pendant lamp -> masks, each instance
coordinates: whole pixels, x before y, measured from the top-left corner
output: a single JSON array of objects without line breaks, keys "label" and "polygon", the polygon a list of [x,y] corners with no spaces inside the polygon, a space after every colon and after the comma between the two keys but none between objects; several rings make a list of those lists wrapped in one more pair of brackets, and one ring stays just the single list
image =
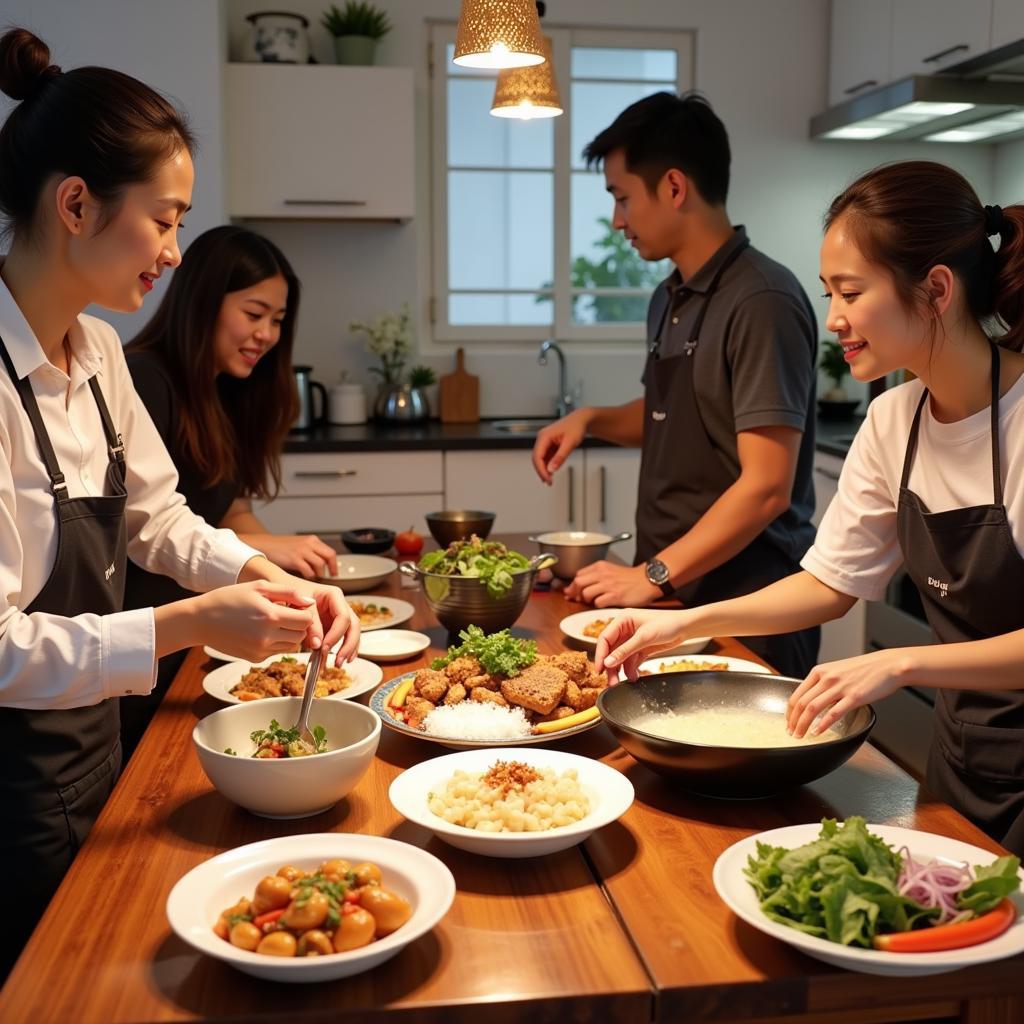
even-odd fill
[{"label": "pendant lamp", "polygon": [[545,62],[539,65],[502,70],[498,76],[491,112],[493,116],[526,120],[555,117],[562,114],[563,110],[552,58],[552,46],[550,37],[542,36]]},{"label": "pendant lamp", "polygon": [[522,67],[539,64],[544,61],[543,45],[539,19],[534,0],[462,0],[453,60],[455,64],[466,67],[494,69]]}]

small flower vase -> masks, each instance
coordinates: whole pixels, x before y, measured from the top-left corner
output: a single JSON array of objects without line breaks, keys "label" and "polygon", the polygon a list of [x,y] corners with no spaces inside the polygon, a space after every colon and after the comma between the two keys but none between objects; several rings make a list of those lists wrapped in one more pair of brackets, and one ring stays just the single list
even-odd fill
[{"label": "small flower vase", "polygon": [[426,397],[422,390],[405,384],[383,385],[376,399],[374,410],[376,419],[386,423],[407,424],[425,422],[429,417],[430,411]]}]

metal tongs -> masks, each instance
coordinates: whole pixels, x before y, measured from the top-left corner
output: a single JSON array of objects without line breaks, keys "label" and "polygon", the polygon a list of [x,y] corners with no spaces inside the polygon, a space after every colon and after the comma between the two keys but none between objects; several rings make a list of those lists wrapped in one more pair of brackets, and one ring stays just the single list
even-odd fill
[{"label": "metal tongs", "polygon": [[306,743],[316,749],[316,742],[308,726],[308,717],[312,702],[315,695],[316,684],[320,675],[324,654],[324,648],[322,644],[321,647],[311,651],[306,674],[301,706],[295,727],[299,732],[299,740]]}]

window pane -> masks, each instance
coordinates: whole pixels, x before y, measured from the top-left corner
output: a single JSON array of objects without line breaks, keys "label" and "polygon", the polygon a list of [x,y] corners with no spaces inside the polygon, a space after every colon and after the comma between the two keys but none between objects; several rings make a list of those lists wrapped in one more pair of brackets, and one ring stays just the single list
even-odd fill
[{"label": "window pane", "polygon": [[450,78],[448,82],[448,164],[458,166],[518,167],[540,167],[549,168],[553,166],[553,126],[550,119],[540,119],[526,122],[495,117],[490,114],[495,86],[493,79]]},{"label": "window pane", "polygon": [[639,296],[577,296],[573,303],[573,320],[578,323],[632,321],[644,321],[650,291],[672,271],[670,260],[654,263],[643,260],[621,232],[612,228],[613,204],[611,196],[605,191],[603,175],[591,172],[574,172],[572,176],[570,233],[571,237],[571,284],[576,289],[607,288],[642,288],[646,294]]},{"label": "window pane", "polygon": [[449,288],[454,290],[470,288],[499,289],[509,288],[538,289],[550,287],[553,279],[553,174],[549,172],[522,172],[450,171],[448,177]]},{"label": "window pane", "polygon": [[662,82],[674,86],[677,78],[677,54],[675,50],[656,50],[625,48],[614,48],[572,47],[571,73],[573,78],[604,78]]},{"label": "window pane", "polygon": [[551,296],[542,295],[504,294],[462,294],[454,293],[449,296],[449,323],[453,325],[552,325],[553,319]]},{"label": "window pane", "polygon": [[643,97],[666,89],[663,84],[633,82],[629,83],[597,83],[573,82],[571,89],[572,105],[571,142],[571,158],[573,168],[585,167],[581,155],[584,146],[609,125],[625,108]]}]

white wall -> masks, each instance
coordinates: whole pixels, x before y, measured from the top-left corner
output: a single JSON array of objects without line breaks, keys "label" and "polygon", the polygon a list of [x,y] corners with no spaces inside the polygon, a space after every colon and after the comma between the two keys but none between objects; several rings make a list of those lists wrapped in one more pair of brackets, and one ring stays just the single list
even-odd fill
[{"label": "white wall", "polygon": [[993,202],[1003,206],[1024,203],[1024,140],[996,147],[993,194],[991,200],[982,195],[983,202]]}]

